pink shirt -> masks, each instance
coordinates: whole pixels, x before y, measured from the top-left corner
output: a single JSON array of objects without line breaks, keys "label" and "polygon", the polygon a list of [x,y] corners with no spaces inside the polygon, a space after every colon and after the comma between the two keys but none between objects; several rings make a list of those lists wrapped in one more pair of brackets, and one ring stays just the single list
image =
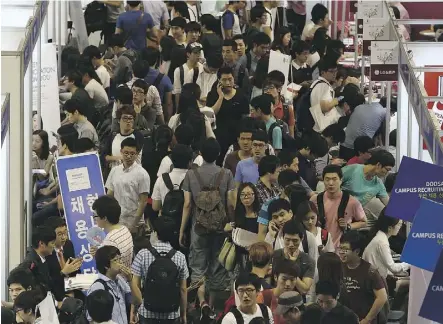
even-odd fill
[{"label": "pink shirt", "polygon": [[[323,197],[324,201],[324,205],[326,224],[326,230],[330,233],[334,246],[337,247],[339,246],[341,236],[343,232],[339,226],[338,221],[338,208],[340,204],[341,200],[342,194],[334,199],[330,199],[326,191]],[[363,221],[365,218],[365,213],[359,201],[352,196],[350,196],[345,212],[344,218],[348,224],[354,222]],[[317,198],[318,194],[311,197],[310,201],[314,203],[317,209]]]},{"label": "pink shirt", "polygon": [[288,9],[292,9],[296,14],[301,15],[306,15],[306,1],[300,1],[292,0],[288,0],[287,3],[287,7]]},{"label": "pink shirt", "polygon": [[363,161],[362,162],[358,156],[354,156],[354,157],[349,160],[348,159],[347,165],[360,164],[364,164]]}]

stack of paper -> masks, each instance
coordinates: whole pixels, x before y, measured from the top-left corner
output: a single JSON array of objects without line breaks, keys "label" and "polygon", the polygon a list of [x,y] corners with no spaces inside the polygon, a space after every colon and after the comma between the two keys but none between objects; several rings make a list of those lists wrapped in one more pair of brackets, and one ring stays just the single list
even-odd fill
[{"label": "stack of paper", "polygon": [[97,280],[97,274],[77,274],[76,277],[66,278],[65,281],[65,291],[69,291],[77,289],[82,290],[88,290],[93,283]]},{"label": "stack of paper", "polygon": [[242,247],[247,248],[253,244],[257,242],[259,242],[258,235],[258,234],[239,228],[235,228],[232,233],[232,239],[234,243],[235,244]]}]

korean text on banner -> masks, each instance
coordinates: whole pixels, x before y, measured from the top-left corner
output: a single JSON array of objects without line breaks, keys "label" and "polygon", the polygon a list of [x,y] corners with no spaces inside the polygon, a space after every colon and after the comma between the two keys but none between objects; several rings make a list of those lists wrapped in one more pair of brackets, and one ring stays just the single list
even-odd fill
[{"label": "korean text on banner", "polygon": [[61,157],[57,159],[56,164],[65,215],[70,241],[72,241],[76,254],[83,258],[82,273],[95,273],[95,262],[90,252],[90,245],[87,239],[87,232],[90,227],[95,225],[93,216],[92,205],[97,198],[105,194],[101,169],[98,155],[94,153],[81,154]]},{"label": "korean text on banner", "polygon": [[392,193],[386,211],[387,215],[405,220],[406,221],[412,222],[415,214],[420,204],[420,198],[426,198],[443,204],[443,167],[407,157],[403,157]]},{"label": "korean text on banner", "polygon": [[443,323],[443,312],[441,309],[441,305],[443,298],[443,251],[440,256],[436,266],[431,280],[429,285],[419,313],[420,316],[435,322],[439,323]]},{"label": "korean text on banner", "polygon": [[427,199],[420,199],[420,206],[416,213],[409,235],[404,247],[401,257],[401,261],[406,262],[419,268],[430,271],[434,271],[437,261],[443,249],[443,205]]}]

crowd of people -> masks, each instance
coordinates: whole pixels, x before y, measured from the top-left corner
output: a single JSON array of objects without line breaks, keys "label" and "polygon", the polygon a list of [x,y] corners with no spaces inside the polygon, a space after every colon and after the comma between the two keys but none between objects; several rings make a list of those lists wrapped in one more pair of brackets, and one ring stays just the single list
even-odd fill
[{"label": "crowd of people", "polygon": [[[32,244],[24,262],[10,272],[8,279],[10,302],[2,302],[2,323],[43,323],[37,305],[51,293],[61,323],[174,324],[178,322],[236,324],[335,324],[386,324],[391,310],[403,310],[408,291],[406,278],[409,264],[397,263],[391,249],[400,255],[405,239],[403,223],[384,213],[394,181],[396,130],[389,135],[389,150],[384,149],[387,98],[368,103],[359,86],[359,71],[339,64],[346,48],[342,41],[328,36],[331,23],[327,7],[317,3],[311,11],[312,21],[306,21],[306,1],[289,1],[286,9],[276,1],[225,1],[221,15],[201,14],[197,1],[125,1],[100,1],[108,13],[103,27],[104,47],[89,46],[82,51],[67,46],[61,56],[63,77],[60,81],[61,125],[57,133],[57,148],[51,148],[44,125],[34,130],[32,168],[45,170],[36,175],[32,222]],[[55,157],[87,152],[96,152],[100,158],[106,194],[91,202],[94,222],[107,233],[102,246],[89,251],[96,261],[97,279],[87,291],[65,291],[65,279],[79,274],[83,261],[70,240],[54,162]],[[291,56],[287,81],[282,71],[269,71],[270,49]],[[391,100],[391,113],[396,112],[396,100]]]}]

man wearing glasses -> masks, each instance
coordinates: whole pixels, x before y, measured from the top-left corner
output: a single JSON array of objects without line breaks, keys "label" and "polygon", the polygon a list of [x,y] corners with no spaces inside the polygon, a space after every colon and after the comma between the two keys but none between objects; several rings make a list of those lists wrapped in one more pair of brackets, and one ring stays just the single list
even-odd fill
[{"label": "man wearing glasses", "polygon": [[126,226],[134,236],[138,236],[144,234],[145,222],[143,217],[148,195],[150,190],[150,178],[147,172],[140,164],[135,162],[140,152],[140,148],[134,138],[126,138],[121,143],[120,155],[123,163],[117,166],[112,169],[106,182],[107,194],[116,198],[121,207],[120,223]]}]

